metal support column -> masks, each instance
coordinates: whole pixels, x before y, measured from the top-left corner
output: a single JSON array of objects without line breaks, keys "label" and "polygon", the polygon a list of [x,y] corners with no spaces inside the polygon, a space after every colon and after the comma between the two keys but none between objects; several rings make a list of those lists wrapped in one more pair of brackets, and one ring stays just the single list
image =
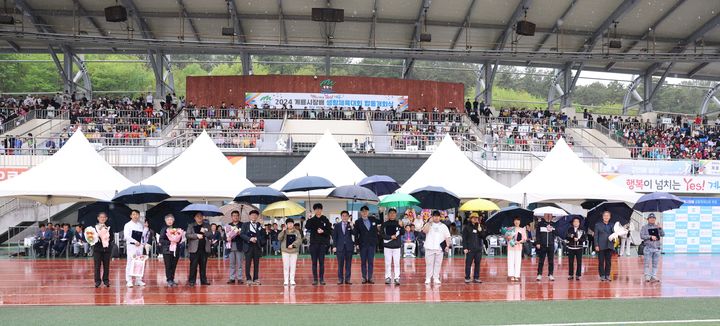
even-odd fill
[{"label": "metal support column", "polygon": [[720,90],[720,83],[719,83],[714,86],[708,90],[708,91],[704,96],[702,104],[700,110],[700,114],[704,115],[708,113],[708,108],[710,104],[710,101],[714,102],[719,109],[720,107],[720,100],[716,97],[716,93]]},{"label": "metal support column", "polygon": [[242,74],[245,75],[252,75],[253,73],[251,55],[248,53],[244,52],[241,56]]},{"label": "metal support column", "polygon": [[325,56],[324,59],[324,70],[325,76],[330,76],[331,74],[331,60],[330,56]]}]

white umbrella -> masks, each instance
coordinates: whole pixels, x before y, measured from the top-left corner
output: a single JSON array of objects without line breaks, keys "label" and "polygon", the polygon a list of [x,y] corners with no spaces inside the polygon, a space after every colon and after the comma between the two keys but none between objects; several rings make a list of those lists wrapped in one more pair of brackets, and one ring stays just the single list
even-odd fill
[{"label": "white umbrella", "polygon": [[563,216],[568,215],[568,213],[561,209],[556,207],[550,206],[542,206],[544,207],[535,208],[537,209],[533,210],[534,216],[543,216],[546,214],[550,214],[554,216]]}]

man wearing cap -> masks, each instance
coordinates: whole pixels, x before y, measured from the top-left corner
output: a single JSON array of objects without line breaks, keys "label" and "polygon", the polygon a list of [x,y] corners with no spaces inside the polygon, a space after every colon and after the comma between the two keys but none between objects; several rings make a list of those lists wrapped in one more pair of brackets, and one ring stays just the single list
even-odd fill
[{"label": "man wearing cap", "polygon": [[644,245],[643,255],[644,259],[644,269],[645,281],[655,283],[660,281],[656,276],[661,252],[661,243],[660,239],[665,236],[664,231],[660,226],[656,224],[656,217],[654,213],[650,213],[647,218],[647,224],[643,225],[641,229],[640,235]]},{"label": "man wearing cap", "polygon": [[465,225],[462,231],[462,243],[466,257],[465,258],[465,283],[470,283],[471,281],[470,274],[472,265],[474,268],[472,282],[475,283],[482,283],[479,277],[480,271],[480,264],[483,248],[483,240],[485,237],[486,233],[479,223],[479,215],[476,213],[472,213],[470,217],[470,222]]}]

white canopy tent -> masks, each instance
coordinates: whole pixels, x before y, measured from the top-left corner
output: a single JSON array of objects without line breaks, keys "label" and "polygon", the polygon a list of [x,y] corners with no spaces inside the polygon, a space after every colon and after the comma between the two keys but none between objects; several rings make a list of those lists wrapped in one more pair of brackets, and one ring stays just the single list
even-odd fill
[{"label": "white canopy tent", "polygon": [[508,187],[494,180],[477,167],[460,149],[455,143],[450,136],[446,134],[443,140],[433,153],[423,164],[402,186],[397,192],[402,193],[409,193],[416,189],[427,186],[440,186],[455,193],[462,199],[468,199],[483,198],[503,200],[514,202],[521,202],[521,195],[512,193]]},{"label": "white canopy tent", "polygon": [[[361,171],[349,157],[330,133],[326,131],[313,148],[298,165],[284,176],[269,186],[272,188],[280,190],[291,180],[304,176],[316,176],[325,178],[332,182],[335,186],[350,185],[355,184],[365,178],[366,174]],[[333,190],[331,189],[309,191],[310,198],[325,198]],[[308,198],[308,192],[291,192],[285,194],[291,198]]]},{"label": "white canopy tent", "polygon": [[540,164],[536,167],[521,181],[510,189],[527,197],[525,203],[554,201],[572,204],[579,204],[586,200],[595,199],[603,200],[622,201],[630,203],[634,203],[641,195],[614,184],[600,175],[578,157],[563,139],[561,138]]},{"label": "white canopy tent", "polygon": [[14,197],[34,200],[47,205],[95,200],[108,201],[112,199],[116,192],[128,187],[133,183],[107,163],[97,152],[94,146],[90,144],[82,132],[78,130],[70,138],[59,151],[38,165],[15,177],[0,183],[0,197]]},{"label": "white canopy tent", "polygon": [[225,200],[234,198],[241,190],[254,186],[225,156],[217,147],[207,133],[203,131],[185,151],[161,170],[141,182],[142,184],[159,186],[167,192],[171,197],[192,200]]}]

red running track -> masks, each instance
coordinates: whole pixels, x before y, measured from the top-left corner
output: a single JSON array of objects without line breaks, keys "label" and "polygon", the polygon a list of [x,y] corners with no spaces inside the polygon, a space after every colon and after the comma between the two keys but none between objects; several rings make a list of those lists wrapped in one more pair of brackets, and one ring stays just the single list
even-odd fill
[{"label": "red running track", "polygon": [[94,288],[92,259],[24,260],[5,259],[0,261],[0,305],[94,305],[173,304],[252,304],[285,303],[310,304],[337,303],[438,302],[601,299],[622,298],[694,297],[720,296],[720,255],[666,255],[661,258],[660,284],[644,283],[641,257],[613,257],[612,283],[600,282],[597,276],[597,259],[586,257],[583,262],[586,275],[579,281],[567,281],[567,258],[556,259],[555,273],[556,281],[535,281],[536,259],[523,259],[522,282],[512,284],[506,280],[506,258],[483,258],[481,268],[482,284],[464,284],[464,260],[460,258],[445,258],[442,271],[443,285],[426,286],[424,282],[425,264],[424,259],[403,259],[401,269],[402,286],[383,284],[384,260],[378,257],[375,263],[375,285],[360,285],[359,258],[353,261],[353,285],[336,285],[337,265],[333,255],[326,258],[326,286],[311,286],[310,259],[300,258],[298,262],[297,285],[293,287],[282,287],[282,261],[277,258],[262,258],[260,273],[262,286],[226,285],[229,263],[225,260],[211,259],[208,264],[208,276],[211,286],[186,287],[188,260],[179,262],[176,279],[182,285],[176,288],[166,288],[163,263],[155,259],[148,261],[144,280],[148,284],[143,288],[126,288],[124,280],[125,259],[111,261],[111,288]]}]

